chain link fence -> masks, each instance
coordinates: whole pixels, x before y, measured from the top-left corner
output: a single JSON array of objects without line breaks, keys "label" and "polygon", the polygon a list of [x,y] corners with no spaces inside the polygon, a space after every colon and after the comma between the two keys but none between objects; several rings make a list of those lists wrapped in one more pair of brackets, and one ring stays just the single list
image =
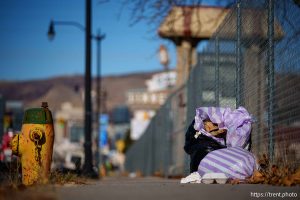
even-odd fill
[{"label": "chain link fence", "polygon": [[127,153],[125,166],[128,171],[140,171],[146,175],[161,174],[167,176],[185,175],[188,171],[188,159],[183,150],[185,129],[194,118],[196,108],[201,106],[215,106],[236,108],[243,105],[252,115],[255,120],[252,127],[252,152],[258,157],[264,154],[268,155],[272,162],[296,167],[300,165],[300,55],[300,6],[298,1],[288,0],[237,0],[231,8],[223,22],[210,40],[205,42],[205,48],[198,55],[198,62],[191,72],[186,84],[172,94],[160,109],[139,141],[137,141]]},{"label": "chain link fence", "polygon": [[186,116],[185,99],[186,87],[181,87],[170,95],[165,103],[157,112],[151,121],[145,132],[137,142],[130,148],[126,154],[126,161],[125,166],[127,170],[132,172],[139,171],[146,175],[151,175],[155,174],[168,176],[174,174],[182,174],[185,161],[185,154],[182,148],[184,144],[184,136]]}]

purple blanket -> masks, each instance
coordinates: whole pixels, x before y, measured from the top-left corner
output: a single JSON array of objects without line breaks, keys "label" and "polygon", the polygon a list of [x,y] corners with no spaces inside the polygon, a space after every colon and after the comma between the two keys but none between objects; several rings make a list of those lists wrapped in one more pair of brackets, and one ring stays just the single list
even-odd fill
[{"label": "purple blanket", "polygon": [[212,138],[225,146],[225,142],[223,138],[218,138],[211,135],[211,134],[204,130],[203,120],[208,119],[217,124],[220,129],[227,129],[226,142],[226,147],[240,147],[244,148],[248,145],[251,129],[252,118],[244,107],[240,107],[234,111],[229,108],[213,107],[201,107],[196,109],[195,123],[194,128],[199,131],[203,134],[207,136]]}]

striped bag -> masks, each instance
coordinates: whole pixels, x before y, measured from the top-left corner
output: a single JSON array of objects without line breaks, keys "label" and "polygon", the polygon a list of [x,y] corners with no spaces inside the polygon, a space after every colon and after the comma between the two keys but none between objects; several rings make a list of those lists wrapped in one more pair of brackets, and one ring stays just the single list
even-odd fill
[{"label": "striped bag", "polygon": [[201,161],[198,168],[198,173],[202,176],[206,173],[224,173],[228,178],[237,179],[244,179],[252,175],[257,166],[254,155],[248,151],[243,149],[239,147],[230,147],[213,151],[206,155]]}]

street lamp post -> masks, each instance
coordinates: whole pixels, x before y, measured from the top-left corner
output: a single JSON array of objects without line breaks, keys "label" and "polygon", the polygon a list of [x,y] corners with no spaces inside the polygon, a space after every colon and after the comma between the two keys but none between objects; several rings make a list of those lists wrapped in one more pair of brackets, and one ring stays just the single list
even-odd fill
[{"label": "street lamp post", "polygon": [[94,176],[93,170],[92,159],[92,144],[91,140],[92,126],[92,115],[91,94],[91,0],[86,0],[86,18],[85,23],[86,21],[85,42],[85,95],[85,124],[84,128],[85,132],[85,140],[84,144],[85,158],[83,169],[83,174],[89,177]]},{"label": "street lamp post", "polygon": [[100,30],[99,30],[97,35],[94,38],[97,42],[97,74],[96,97],[96,102],[97,100],[96,106],[98,107],[96,107],[97,133],[98,133],[97,136],[97,163],[96,161],[97,167],[101,164],[101,152],[99,152],[100,148],[99,144],[99,140],[101,132],[101,122],[99,119],[99,115],[101,120],[101,99],[100,97],[102,89],[101,88],[101,42],[105,37],[105,35],[103,33],[102,36]]},{"label": "street lamp post", "polygon": [[[101,40],[104,39],[104,35],[100,35],[94,36],[91,33],[91,0],[86,0],[86,27],[85,27],[79,23],[75,22],[65,21],[51,21],[49,27],[48,34],[48,38],[52,41],[55,35],[54,25],[67,25],[74,26],[85,32],[85,96],[84,94],[85,100],[85,115],[84,122],[85,140],[84,147],[85,157],[83,169],[83,175],[90,177],[95,177],[96,175],[93,169],[92,158],[92,144],[91,140],[92,128],[92,116],[91,93],[91,40],[94,39],[97,41],[98,47],[98,55],[97,60],[98,64],[97,71],[98,71],[97,78],[97,93],[100,86],[100,46]],[[97,97],[97,104],[101,102],[98,100],[101,97]],[[98,107],[97,110],[98,112]]]}]

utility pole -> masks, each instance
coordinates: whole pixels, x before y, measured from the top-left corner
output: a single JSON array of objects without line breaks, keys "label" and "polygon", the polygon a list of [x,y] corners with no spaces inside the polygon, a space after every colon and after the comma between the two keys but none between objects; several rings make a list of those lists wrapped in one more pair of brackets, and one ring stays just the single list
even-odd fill
[{"label": "utility pole", "polygon": [[86,27],[85,36],[85,103],[84,101],[85,106],[84,123],[85,139],[84,146],[85,156],[83,169],[83,173],[85,176],[92,177],[96,175],[94,171],[93,172],[92,155],[92,144],[91,140],[92,128],[92,116],[91,95],[91,13],[91,0],[86,0],[86,16],[85,23],[86,21],[85,29]]}]

